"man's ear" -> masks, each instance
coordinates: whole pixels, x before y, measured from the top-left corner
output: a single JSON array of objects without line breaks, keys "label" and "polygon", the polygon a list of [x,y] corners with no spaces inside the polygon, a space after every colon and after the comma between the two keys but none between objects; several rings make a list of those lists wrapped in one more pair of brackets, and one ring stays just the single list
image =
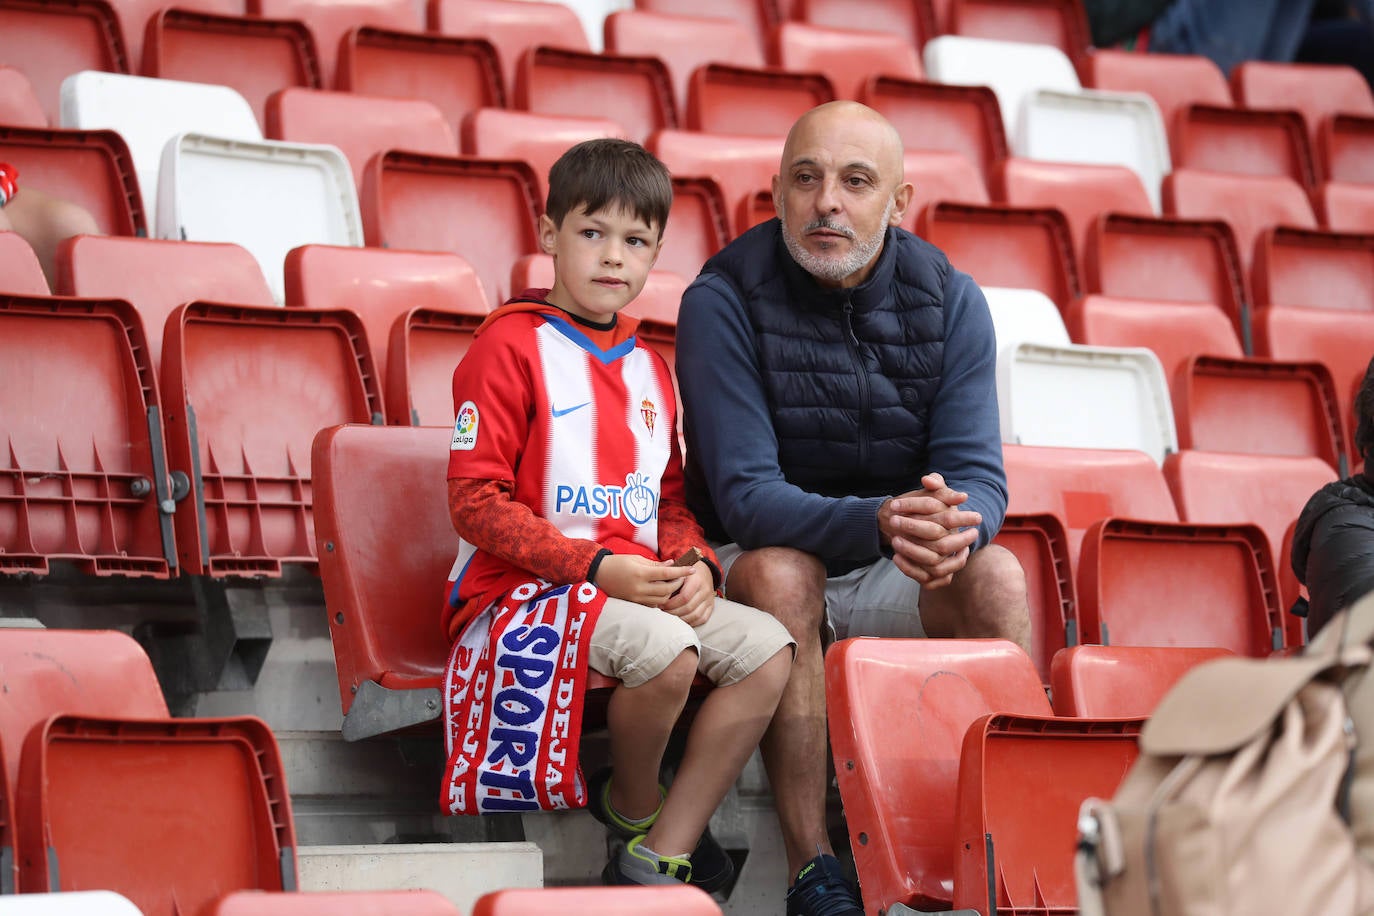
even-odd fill
[{"label": "man's ear", "polygon": [[543,252],[552,256],[556,255],[556,243],[558,228],[546,212],[539,217],[538,232],[540,246]]},{"label": "man's ear", "polygon": [[893,193],[893,210],[888,222],[890,226],[897,226],[902,223],[907,211],[911,204],[914,193],[914,186],[908,182],[902,182]]},{"label": "man's ear", "polygon": [[771,194],[776,215],[781,218],[783,209],[781,201],[781,183],[778,174],[771,177]]}]

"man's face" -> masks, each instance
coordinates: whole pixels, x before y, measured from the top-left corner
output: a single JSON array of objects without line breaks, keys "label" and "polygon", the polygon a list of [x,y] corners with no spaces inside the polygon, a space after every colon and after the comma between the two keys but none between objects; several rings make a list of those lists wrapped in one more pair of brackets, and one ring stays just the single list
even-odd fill
[{"label": "man's face", "polygon": [[899,224],[910,198],[910,186],[901,182],[901,146],[885,122],[851,109],[839,108],[811,112],[794,129],[785,148],[779,175],[774,179],[773,194],[787,248],[798,264],[825,286],[852,287],[866,279],[880,252],[887,226]]}]

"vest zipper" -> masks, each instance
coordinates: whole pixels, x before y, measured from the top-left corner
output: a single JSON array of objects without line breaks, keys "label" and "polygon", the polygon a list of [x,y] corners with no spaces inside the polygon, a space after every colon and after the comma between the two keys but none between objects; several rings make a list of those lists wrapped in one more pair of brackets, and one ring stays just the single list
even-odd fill
[{"label": "vest zipper", "polygon": [[861,418],[858,443],[860,468],[867,468],[869,464],[869,431],[871,416],[869,381],[866,368],[862,358],[862,347],[853,329],[853,308],[851,299],[846,298],[843,307],[843,321],[846,334],[846,346],[855,365],[861,403]]}]

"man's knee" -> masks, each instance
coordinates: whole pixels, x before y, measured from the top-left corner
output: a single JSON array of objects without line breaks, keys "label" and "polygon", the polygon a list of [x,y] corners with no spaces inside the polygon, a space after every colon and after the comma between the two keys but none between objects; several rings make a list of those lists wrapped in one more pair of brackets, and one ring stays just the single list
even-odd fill
[{"label": "man's knee", "polygon": [[1021,642],[1028,638],[1029,620],[1025,574],[1016,556],[999,545],[988,545],[971,555],[968,562],[944,588],[923,592],[921,602],[923,620],[930,635],[968,638],[1001,637]]},{"label": "man's knee", "polygon": [[800,633],[818,631],[823,616],[826,574],[825,565],[814,555],[793,548],[767,547],[742,553],[732,565],[726,583],[726,594],[730,599],[765,610],[780,620],[795,637]]}]

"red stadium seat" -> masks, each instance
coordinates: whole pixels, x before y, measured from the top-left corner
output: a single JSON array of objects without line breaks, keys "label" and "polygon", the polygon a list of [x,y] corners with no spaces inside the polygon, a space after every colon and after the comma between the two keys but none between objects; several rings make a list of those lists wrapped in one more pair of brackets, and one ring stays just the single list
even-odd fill
[{"label": "red stadium seat", "polygon": [[164,325],[169,314],[177,305],[198,300],[246,305],[272,306],[273,298],[256,260],[245,248],[229,243],[211,243],[94,236],[80,236],[64,241],[56,253],[57,292],[62,295],[124,299],[134,305],[143,322],[152,364],[156,370],[161,366]]},{"label": "red stadium seat", "polygon": [[[612,12],[605,20],[605,49],[611,53],[659,57],[667,67],[673,83],[676,107],[679,113],[686,113],[690,76],[697,67],[710,62],[730,63],[750,67],[763,67],[765,59],[753,33],[742,22],[732,19],[705,18],[694,15],[674,15],[629,9]],[[672,35],[672,41],[664,41],[664,35]]]},{"label": "red stadium seat", "polygon": [[1264,531],[1253,525],[1161,524],[1116,518],[1093,524],[1084,536],[1077,580],[1082,640],[1107,645],[1213,647],[1261,658],[1286,645],[1275,567]]},{"label": "red stadium seat", "polygon": [[1336,115],[1323,122],[1319,130],[1317,144],[1318,175],[1322,180],[1366,184],[1374,184],[1374,116]]},{"label": "red stadium seat", "polygon": [[1048,162],[1012,157],[1003,160],[993,174],[992,186],[995,197],[1001,202],[1020,207],[1055,207],[1063,212],[1069,223],[1077,254],[1084,258],[1089,228],[1099,214],[1110,212],[1149,217],[1155,215],[1149,197],[1137,173],[1124,166]]},{"label": "red stadium seat", "polygon": [[68,562],[87,575],[169,578],[177,566],[172,526],[173,505],[162,443],[162,419],[155,370],[137,313],[127,302],[98,299],[78,300],[0,296],[0,360],[11,383],[0,387],[0,412],[5,418],[5,460],[0,472],[0,574],[48,575],[52,561]]},{"label": "red stadium seat", "polygon": [[0,66],[0,123],[26,127],[44,128],[49,126],[48,116],[38,99],[31,84],[22,71],[12,66]]},{"label": "red stadium seat", "polygon": [[1201,354],[1242,357],[1243,350],[1232,318],[1212,303],[1129,299],[1090,294],[1071,303],[1064,314],[1066,326],[1073,342],[1094,346],[1119,347],[1148,347],[1159,357],[1171,389],[1176,385],[1176,374],[1190,355]]},{"label": "red stadium seat", "polygon": [[[902,227],[915,232],[920,214],[928,204],[939,201],[980,205],[986,205],[990,202],[988,192],[976,165],[968,158],[958,153],[943,151],[909,150],[904,153],[904,178],[915,188]],[[769,205],[770,212],[772,208],[770,194]]]},{"label": "red stadium seat", "polygon": [[314,41],[305,23],[294,20],[273,20],[205,14],[179,9],[162,9],[150,20],[142,72],[147,76],[226,85],[236,90],[249,102],[259,123],[265,123],[267,97],[287,87],[320,88],[324,85]]},{"label": "red stadium seat", "polygon": [[1067,220],[1058,210],[997,206],[977,206],[949,203],[936,203],[926,208],[918,219],[917,234],[943,250],[957,268],[970,274],[980,285],[1035,289],[1043,292],[1062,309],[1081,292],[1074,255],[1073,241]]},{"label": "red stadium seat", "polygon": [[1083,270],[1084,291],[1113,297],[1208,303],[1218,306],[1231,320],[1244,345],[1248,347],[1246,314],[1248,298],[1242,263],[1231,228],[1223,221],[1142,218],[1119,215],[1104,215],[1089,227]]},{"label": "red stadium seat", "polygon": [[1144,92],[1154,98],[1160,109],[1166,129],[1171,129],[1178,111],[1194,104],[1216,107],[1232,106],[1232,95],[1224,74],[1214,62],[1204,56],[1146,53],[1097,48],[1087,59],[1084,69],[1084,85],[1096,89],[1116,91]]},{"label": "red stadium seat", "polygon": [[1315,187],[1317,177],[1311,146],[1302,117],[1295,111],[1282,110],[1262,111],[1203,105],[1191,105],[1179,110],[1172,125],[1170,148],[1174,169],[1205,170],[1247,175],[1289,178],[1305,188]]},{"label": "red stadium seat", "polygon": [[1137,451],[1038,447],[1003,444],[1010,499],[1009,512],[1020,514],[1052,514],[1061,519],[1068,533],[1070,557],[1076,565],[1084,532],[1095,522],[1112,517],[1178,521],[1177,511],[1158,465],[1145,454]]},{"label": "red stadium seat", "polygon": [[1174,410],[1180,448],[1251,454],[1316,456],[1337,470],[1346,452],[1345,436],[1330,370],[1318,362],[1292,363],[1195,355],[1179,369],[1174,390]]},{"label": "red stadium seat", "polygon": [[919,52],[928,39],[938,34],[932,0],[837,0],[796,0],[792,18],[815,25],[836,28],[862,28],[900,37]]},{"label": "red stadium seat", "polygon": [[1318,129],[1324,119],[1338,113],[1374,115],[1374,94],[1359,71],[1348,65],[1303,64],[1250,60],[1237,64],[1231,74],[1231,86],[1237,104],[1248,108],[1263,109],[1297,109],[1303,117],[1311,139],[1315,142]]},{"label": "red stadium seat", "polygon": [[1058,652],[1052,663],[1052,693],[1055,712],[1060,716],[1087,717],[1148,717],[1162,698],[1185,673],[1200,663],[1234,654],[1223,648],[1080,645]]},{"label": "red stadium seat", "polygon": [[[164,0],[118,0],[110,4],[118,22],[131,73],[137,74],[145,72],[141,69],[144,59],[144,45],[146,32],[149,22],[169,5]],[[176,5],[180,10],[236,17],[244,12],[243,0],[178,0]]]},{"label": "red stadium seat", "polygon": [[1057,651],[1076,641],[1076,600],[1067,533],[1062,520],[1055,515],[1047,513],[1036,515],[1007,515],[994,542],[1015,554],[1025,573],[1031,618],[1031,655],[1043,684],[1049,682],[1050,662]]},{"label": "red stadium seat", "polygon": [[1092,43],[1088,22],[1081,0],[951,0],[948,33],[952,34],[989,39],[1028,42],[1052,46],[1064,52],[1081,72],[1084,60]]},{"label": "red stadium seat", "polygon": [[645,913],[670,913],[674,916],[719,916],[721,909],[706,893],[694,887],[683,886],[628,887],[566,887],[531,889],[508,889],[485,894],[474,903],[473,916],[542,916],[551,912],[564,916],[640,916]]},{"label": "red stadium seat", "polygon": [[[1078,839],[1078,812],[1088,797],[1111,798],[1137,758],[1141,721],[1099,721],[999,715],[986,715],[973,723],[965,736],[958,765],[958,812],[955,829],[958,854],[954,882],[954,908],[964,911],[1026,916],[1051,912],[1076,912],[1078,895],[1072,854]],[[1027,792],[1027,773],[1054,774]]]},{"label": "red stadium seat", "polygon": [[103,234],[131,236],[147,234],[148,220],[143,205],[129,148],[121,136],[113,130],[61,130],[0,126],[0,161],[13,163],[21,167],[23,182],[86,208]]},{"label": "red stadium seat", "polygon": [[133,72],[114,11],[106,0],[71,0],[58,4],[40,0],[3,0],[0,4],[0,61],[22,71],[32,86],[47,116],[48,124],[60,124],[60,83],[70,74],[84,70],[98,70],[119,73]]},{"label": "red stadium seat", "polygon": [[798,117],[815,106],[836,99],[835,91],[828,79],[817,73],[789,73],[766,68],[755,68],[713,63],[698,68],[692,75],[689,86],[685,127],[689,130],[709,133],[760,136],[784,136]]},{"label": "red stadium seat", "polygon": [[772,177],[777,174],[784,144],[784,135],[769,137],[712,135],[693,131],[660,131],[649,139],[647,146],[668,168],[674,176],[694,177],[703,176],[713,179],[722,193],[726,213],[733,217],[738,211],[741,202],[760,190],[770,188]]},{"label": "red stadium seat", "polygon": [[1374,186],[1369,185],[1327,181],[1323,183],[1314,195],[1314,205],[1322,226],[1335,231],[1358,232],[1374,232]]},{"label": "red stadium seat", "polygon": [[910,41],[899,35],[857,30],[851,28],[831,28],[796,22],[783,22],[773,32],[772,62],[788,71],[800,73],[822,73],[828,78],[837,98],[860,99],[870,78],[880,75],[917,80],[924,76],[922,66]]},{"label": "red stadium seat", "polygon": [[867,906],[882,911],[899,902],[921,910],[948,909],[954,895],[957,864],[957,771],[965,733],[979,717],[993,713],[1046,716],[1051,709],[1031,658],[1013,644],[1000,640],[853,639],[836,642],[825,654],[826,708],[835,766],[858,875]]},{"label": "red stadium seat", "polygon": [[551,166],[568,148],[584,140],[607,137],[626,138],[626,132],[620,124],[608,118],[539,114],[495,108],[483,108],[472,112],[463,119],[461,130],[461,147],[464,154],[488,158],[521,159],[530,165],[538,181],[540,202],[547,197],[547,177]]},{"label": "red stadium seat", "polygon": [[428,11],[429,30],[443,35],[484,38],[496,48],[508,101],[513,96],[520,60],[526,50],[541,46],[565,48],[580,51],[590,51],[586,35],[576,14],[567,4],[534,0],[429,0]]},{"label": "red stadium seat", "polygon": [[321,892],[293,892],[235,891],[219,899],[208,916],[326,916],[346,912],[352,916],[461,916],[457,907],[436,891],[415,889],[411,890]]},{"label": "red stadium seat", "polygon": [[[388,422],[400,425],[444,425],[452,422],[451,375],[477,325],[490,309],[475,270],[459,256],[449,253],[310,245],[290,251],[285,262],[287,305],[317,308],[349,308],[360,314],[384,391]],[[416,353],[431,354],[427,363],[439,366],[439,375],[429,374],[423,383],[417,375]],[[399,349],[400,363],[392,363],[389,357]],[[427,395],[421,410],[417,392]],[[457,337],[451,331],[456,328],[463,332]]]},{"label": "red stadium seat", "polygon": [[196,510],[177,513],[177,541],[184,571],[218,577],[241,575],[280,576],[284,564],[316,568],[310,492],[310,444],[317,430],[343,422],[381,422],[382,402],[361,322],[353,312],[221,305],[201,302],[179,306],[168,319],[162,376],[168,405],[168,462],[191,478]]},{"label": "red stadium seat", "polygon": [[373,157],[388,150],[396,149],[442,156],[456,154],[458,147],[455,129],[435,105],[421,100],[366,96],[353,93],[290,88],[276,93],[268,98],[265,131],[267,138],[295,142],[329,144],[339,147],[350,161],[356,182],[361,186],[364,171]]},{"label": "red stadium seat", "polygon": [[1316,228],[1316,221],[1307,195],[1299,185],[1283,177],[1246,176],[1180,168],[1164,179],[1163,198],[1165,212],[1172,216],[1197,219],[1223,219],[1234,229],[1241,260],[1248,272],[1254,254],[1255,242],[1263,230],[1277,225]]},{"label": "red stadium seat", "polygon": [[502,302],[509,296],[508,279],[511,266],[522,255],[538,252],[537,223],[542,207],[533,170],[523,161],[431,156],[393,151],[373,159],[365,175],[360,202],[366,241],[374,247],[456,252],[477,268],[489,302]]},{"label": "red stadium seat", "polygon": [[346,33],[355,28],[367,26],[390,30],[418,32],[425,26],[413,0],[360,0],[341,4],[334,0],[245,0],[247,12],[252,15],[275,19],[294,19],[304,21],[311,30],[320,62],[322,87],[334,88],[337,57]]},{"label": "red stadium seat", "polygon": [[730,214],[726,212],[724,195],[716,181],[708,177],[683,177],[673,176],[674,197],[663,244],[656,267],[661,270],[671,271],[689,280],[695,277],[707,259],[723,248],[730,238]]},{"label": "red stadium seat", "polygon": [[1254,299],[1257,306],[1304,307],[1374,313],[1374,234],[1336,233],[1311,229],[1278,228],[1265,231],[1258,236],[1252,275]]},{"label": "red stadium seat", "polygon": [[635,0],[634,7],[643,11],[675,15],[731,19],[741,24],[748,30],[761,54],[766,53],[770,31],[778,22],[778,12],[773,0],[696,0]]},{"label": "red stadium seat", "polygon": [[493,46],[483,39],[419,34],[364,27],[346,32],[339,56],[336,84],[338,89],[368,95],[420,100],[433,103],[451,125],[457,125],[467,113],[486,106],[501,106],[505,104],[507,88],[503,83],[499,61]]},{"label": "red stadium seat", "polygon": [[0,232],[0,273],[4,274],[0,282],[0,292],[24,296],[48,296],[51,291],[35,253],[23,237],[12,231]]},{"label": "red stadium seat", "polygon": [[878,77],[868,84],[860,100],[885,116],[899,132],[906,150],[943,150],[963,154],[976,165],[985,183],[990,182],[998,162],[1008,155],[1007,138],[996,95],[986,86],[960,86]]},{"label": "red stadium seat", "polygon": [[630,138],[642,143],[655,131],[678,126],[678,119],[672,85],[666,66],[655,57],[641,57],[539,47],[531,50],[521,59],[515,85],[513,107],[541,114],[553,114],[592,118],[614,113],[616,122],[624,127]]}]

